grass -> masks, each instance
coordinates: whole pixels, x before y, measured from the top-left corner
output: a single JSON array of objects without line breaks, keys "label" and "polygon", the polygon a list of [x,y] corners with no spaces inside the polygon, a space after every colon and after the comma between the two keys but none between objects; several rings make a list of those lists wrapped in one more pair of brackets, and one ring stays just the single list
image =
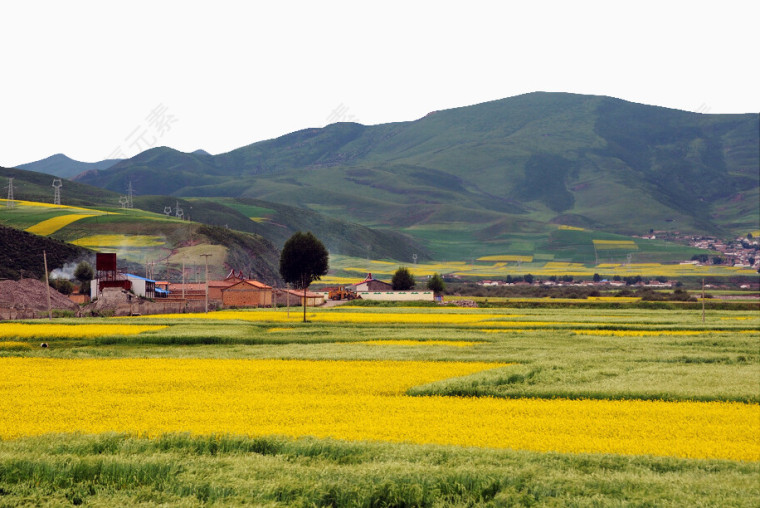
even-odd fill
[{"label": "grass", "polygon": [[630,457],[546,454],[393,444],[346,443],[329,440],[210,436],[168,435],[155,440],[115,434],[95,436],[51,436],[0,443],[0,502],[4,505],[139,505],[252,504],[270,506],[501,506],[525,505],[540,506],[573,505],[618,506],[622,504],[691,506],[752,506],[760,491],[756,482],[746,481],[758,472],[757,464]]}]

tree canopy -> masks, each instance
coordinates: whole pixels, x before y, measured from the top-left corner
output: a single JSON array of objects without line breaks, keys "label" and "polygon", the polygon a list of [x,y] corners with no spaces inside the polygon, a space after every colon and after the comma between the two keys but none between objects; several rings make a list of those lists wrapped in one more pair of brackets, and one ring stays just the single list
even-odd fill
[{"label": "tree canopy", "polygon": [[439,295],[445,291],[445,284],[442,278],[439,273],[435,273],[427,280],[427,288],[435,293],[435,295]]},{"label": "tree canopy", "polygon": [[313,281],[318,280],[327,273],[329,265],[329,255],[323,244],[310,232],[304,233],[300,231],[292,235],[285,243],[281,252],[279,270],[284,281],[293,285],[298,289],[306,289]]},{"label": "tree canopy", "polygon": [[74,278],[80,282],[80,292],[82,293],[89,294],[90,290],[90,283],[94,276],[94,271],[91,265],[85,261],[81,261],[77,266],[74,272]]},{"label": "tree canopy", "polygon": [[399,291],[403,291],[408,290],[414,288],[415,284],[415,280],[413,276],[409,270],[405,267],[399,267],[394,274],[391,281],[393,290]]}]

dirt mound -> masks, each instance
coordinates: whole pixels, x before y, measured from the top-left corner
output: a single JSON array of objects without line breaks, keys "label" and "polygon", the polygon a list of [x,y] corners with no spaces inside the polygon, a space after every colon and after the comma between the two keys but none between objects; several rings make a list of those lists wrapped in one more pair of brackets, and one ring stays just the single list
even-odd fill
[{"label": "dirt mound", "polygon": [[[45,283],[35,279],[22,279],[19,281],[0,281],[0,308],[34,311],[40,311],[47,310],[47,287]],[[50,303],[51,309],[78,310],[78,306],[67,297],[50,287]]]},{"label": "dirt mound", "polygon": [[140,298],[121,288],[104,288],[96,300],[87,306],[85,310],[99,312],[109,310],[113,311],[121,306],[128,305],[134,302],[136,303],[140,301]]}]

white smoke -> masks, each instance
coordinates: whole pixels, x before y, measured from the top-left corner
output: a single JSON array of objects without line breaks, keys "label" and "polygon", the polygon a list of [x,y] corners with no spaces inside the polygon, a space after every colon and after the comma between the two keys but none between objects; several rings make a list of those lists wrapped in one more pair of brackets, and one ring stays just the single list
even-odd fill
[{"label": "white smoke", "polygon": [[75,278],[74,273],[78,264],[79,263],[67,263],[61,268],[57,268],[51,271],[50,276],[51,279],[59,279],[72,280]]}]

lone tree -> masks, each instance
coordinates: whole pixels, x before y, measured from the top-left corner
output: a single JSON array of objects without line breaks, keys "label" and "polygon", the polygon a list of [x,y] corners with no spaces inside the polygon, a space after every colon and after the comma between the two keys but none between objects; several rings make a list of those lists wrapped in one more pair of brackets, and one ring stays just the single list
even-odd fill
[{"label": "lone tree", "polygon": [[399,267],[394,274],[392,278],[392,286],[393,290],[398,291],[403,291],[408,290],[414,288],[415,284],[415,280],[413,276],[410,272],[407,267]]},{"label": "lone tree", "polygon": [[93,269],[91,265],[85,261],[81,261],[77,266],[74,272],[74,278],[80,282],[80,293],[86,294],[90,294],[90,288],[91,282],[94,277],[94,273]]},{"label": "lone tree", "polygon": [[427,288],[432,291],[433,291],[435,296],[441,295],[445,290],[445,284],[442,278],[439,273],[435,273],[427,280]]},{"label": "lone tree", "polygon": [[284,243],[280,258],[279,272],[285,282],[293,284],[296,289],[303,289],[304,294],[303,302],[304,317],[302,321],[306,322],[306,290],[313,281],[318,280],[328,272],[329,255],[323,244],[310,232],[303,233],[299,230]]}]

